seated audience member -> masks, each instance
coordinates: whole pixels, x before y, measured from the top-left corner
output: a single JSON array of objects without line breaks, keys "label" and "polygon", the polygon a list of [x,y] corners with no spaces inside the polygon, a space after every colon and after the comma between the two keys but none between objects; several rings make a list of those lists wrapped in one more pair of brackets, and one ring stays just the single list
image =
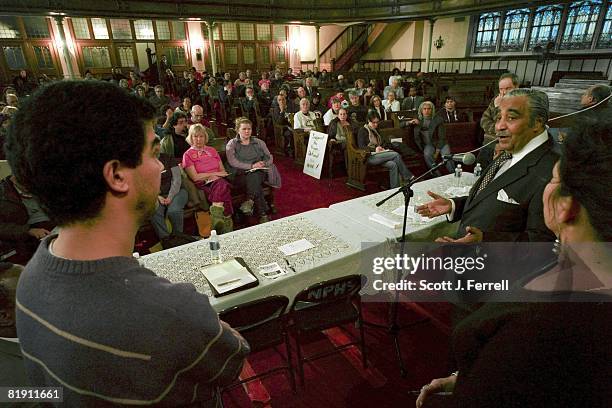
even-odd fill
[{"label": "seated audience member", "polygon": [[259,104],[254,91],[253,87],[247,87],[245,93],[245,97],[240,99],[240,103],[243,115],[248,118],[254,123],[258,122],[257,121],[257,117],[259,112]]},{"label": "seated audience member", "polygon": [[10,106],[5,106],[0,113],[0,160],[4,160],[5,156],[3,146],[7,136],[11,121],[12,116],[16,113],[18,109],[14,107]]},{"label": "seated audience member", "polygon": [[348,159],[346,147],[346,144],[349,134],[353,134],[357,128],[359,128],[361,124],[351,120],[348,115],[348,112],[346,108],[340,108],[338,115],[338,117],[332,120],[328,128],[328,134],[329,140],[332,146],[339,146],[343,150],[345,165],[348,169]]},{"label": "seated audience member", "polygon": [[[33,387],[63,387],[63,403],[67,406],[98,406],[124,403],[141,404],[217,406],[216,389],[233,382],[240,372],[249,347],[242,337],[219,319],[207,296],[200,294],[191,283],[173,284],[141,265],[132,255],[135,237],[140,225],[154,214],[160,187],[160,174],[163,168],[157,157],[160,142],[152,130],[156,112],[151,104],[104,81],[61,81],[44,87],[27,101],[17,115],[7,145],[7,154],[17,181],[37,197],[52,219],[60,225],[59,234],[46,237],[20,277],[17,293],[17,330],[26,370]],[[93,135],[102,135],[83,142],[83,128]]]},{"label": "seated audience member", "polygon": [[50,234],[55,225],[43,210],[38,200],[21,185],[12,174],[0,182],[0,248],[3,252],[13,249],[17,251],[17,260],[25,264],[33,255],[41,240]]},{"label": "seated audience member", "polygon": [[310,102],[310,98],[307,97],[305,89],[302,87],[298,87],[296,90],[296,95],[293,101],[296,106],[299,106],[301,100],[305,98],[309,100]]},{"label": "seated audience member", "polygon": [[323,113],[321,112],[325,111],[326,107],[322,104],[321,99],[321,95],[318,93],[314,93],[312,96],[310,108],[317,116],[318,117],[322,117]]},{"label": "seated audience member", "polygon": [[492,100],[482,116],[480,122],[481,128],[483,129],[485,136],[485,143],[495,138],[496,132],[495,128],[496,124],[496,119],[499,112],[499,105],[503,97],[510,91],[519,87],[519,79],[515,74],[509,73],[501,74],[498,84],[499,94]]},{"label": "seated audience member", "polygon": [[146,95],[145,89],[142,85],[137,85],[134,89],[135,91],[135,95],[144,99],[148,99]]},{"label": "seated audience member", "polygon": [[331,108],[334,98],[339,100],[341,104],[341,105],[346,105],[344,106],[348,107],[348,102],[345,102],[344,92],[341,90],[337,90],[336,94],[331,96],[329,99],[328,104],[328,108]]},{"label": "seated audience member", "polygon": [[300,111],[294,115],[294,129],[301,129],[307,131],[307,132],[311,130],[316,128],[315,120],[317,119],[315,113],[310,111],[310,103],[307,98],[300,99]]},{"label": "seated audience member", "polygon": [[312,99],[315,94],[318,93],[317,87],[314,84],[315,79],[312,77],[307,77],[304,82],[304,84],[305,96],[309,98],[310,99]]},{"label": "seated audience member", "polygon": [[386,99],[382,101],[382,103],[385,109],[388,113],[391,112],[396,112],[400,111],[400,102],[396,99],[396,95],[394,91],[389,91],[387,94]]},{"label": "seated audience member", "polygon": [[341,106],[341,102],[338,98],[334,97],[331,100],[331,106],[323,116],[323,121],[325,126],[329,126],[332,120],[336,118],[338,114],[339,110]]},{"label": "seated audience member", "polygon": [[166,154],[160,154],[159,159],[164,167],[161,177],[161,182],[157,208],[151,219],[151,223],[157,235],[161,242],[163,248],[171,247],[167,241],[171,234],[165,222],[167,217],[170,222],[172,229],[172,234],[183,233],[184,208],[188,201],[188,193],[182,186],[182,178],[178,160]]},{"label": "seated audience member", "polygon": [[286,81],[291,81],[295,79],[296,78],[294,74],[293,76],[293,72],[292,68],[288,68],[287,71],[286,75],[282,78]]},{"label": "seated audience member", "polygon": [[390,112],[387,111],[383,105],[381,99],[378,95],[374,95],[370,100],[370,110],[372,110],[376,112],[382,120],[391,120],[391,116]]},{"label": "seated audience member", "polygon": [[238,88],[238,87],[242,86],[246,86],[246,73],[244,72],[240,72],[239,75],[238,80],[237,78],[234,82],[234,87]]},{"label": "seated audience member", "polygon": [[263,83],[260,88],[260,90],[257,94],[257,99],[260,106],[260,113],[263,117],[267,117],[270,113],[270,109],[273,104],[274,95],[270,91],[268,83]]},{"label": "seated audience member", "polygon": [[389,92],[394,92],[395,96],[397,100],[402,100],[404,97],[403,89],[400,85],[400,82],[396,79],[395,78],[390,86],[385,87],[383,94],[383,95],[385,99],[389,98],[387,96]]},{"label": "seated audience member", "polygon": [[364,79],[358,78],[355,82],[353,91],[357,93],[358,97],[361,97],[366,91],[366,83]]},{"label": "seated audience member", "polygon": [[274,73],[274,79],[272,79],[271,84],[271,89],[275,90],[276,91],[280,90],[280,89],[284,82],[283,78],[281,73],[277,71],[277,72]]},{"label": "seated audience member", "polygon": [[293,156],[293,134],[291,130],[291,124],[289,118],[290,113],[288,110],[286,101],[285,96],[279,95],[276,97],[278,106],[273,108],[272,117],[274,125],[278,125],[282,127],[284,143],[283,150],[288,156]]},{"label": "seated audience member", "polygon": [[16,94],[8,93],[5,96],[6,106],[18,108],[19,106],[19,99],[17,95]]},{"label": "seated audience member", "polygon": [[[0,262],[0,363],[0,383],[2,386],[19,387],[28,387],[30,384],[25,371],[23,358],[17,336],[15,316],[15,308],[16,294],[19,277],[24,267],[5,262]],[[9,403],[8,406],[20,406],[32,407],[36,404],[16,403],[13,405]]]},{"label": "seated audience member", "polygon": [[192,99],[189,97],[184,97],[181,103],[175,110],[175,112],[181,112],[185,114],[186,115],[190,115],[191,110],[192,106]]},{"label": "seated audience member", "polygon": [[411,86],[409,90],[409,95],[403,99],[401,106],[401,110],[405,110],[409,111],[411,110],[416,111],[419,107],[424,101],[424,97],[417,95],[417,89],[415,86]]},{"label": "seated audience member", "polygon": [[437,112],[437,116],[440,116],[444,123],[467,122],[468,119],[466,114],[457,112],[456,107],[456,103],[455,98],[451,96],[447,96],[445,99],[444,108]]},{"label": "seated audience member", "polygon": [[361,99],[363,105],[365,106],[369,106],[371,101],[371,98],[376,95],[376,91],[374,87],[372,85],[368,85],[364,92],[363,93]]},{"label": "seated audience member", "polygon": [[186,135],[188,124],[187,115],[184,113],[175,111],[169,121],[169,126],[166,131],[166,134],[161,141],[160,150],[162,152],[180,160],[185,152],[190,147],[186,140]]},{"label": "seated audience member", "polygon": [[154,90],[150,88],[149,84],[147,81],[143,81],[140,85],[144,88],[146,99],[148,99],[154,95],[155,95]]},{"label": "seated audience member", "polygon": [[432,395],[442,391],[451,393],[445,406],[480,407],[608,407],[610,403],[610,388],[612,349],[610,345],[610,322],[612,318],[612,258],[610,244],[612,240],[612,197],[607,189],[612,183],[612,163],[610,149],[612,130],[610,118],[600,118],[598,123],[589,118],[567,137],[562,147],[563,154],[552,170],[552,175],[541,198],[546,226],[557,236],[560,243],[557,265],[530,277],[514,288],[515,294],[525,300],[519,303],[487,303],[460,323],[453,333],[452,342],[457,372],[449,377],[435,379],[421,389],[416,406],[427,407]]},{"label": "seated audience member", "polygon": [[207,91],[208,101],[213,111],[218,111],[220,107],[219,106],[219,99],[220,87],[215,77],[209,77],[209,83]]},{"label": "seated audience member", "polygon": [[[199,105],[193,105],[190,112],[190,116],[188,119],[188,125],[198,124],[202,124],[204,126],[208,128],[209,122],[205,119],[203,107]],[[209,139],[211,135],[214,140],[214,134],[209,128]]]},{"label": "seated audience member", "polygon": [[19,74],[13,79],[13,84],[19,97],[23,97],[29,95],[35,90],[36,86],[36,80],[32,78],[25,69],[21,69]]},{"label": "seated audience member", "polygon": [[233,212],[231,192],[231,185],[226,178],[228,174],[217,151],[208,145],[208,133],[205,127],[200,124],[190,126],[187,141],[191,146],[183,155],[182,167],[198,189],[203,190],[211,205],[209,209],[213,227],[219,234],[232,231],[233,227],[232,216]]},{"label": "seated audience member", "polygon": [[319,86],[328,86],[332,83],[332,79],[327,70],[325,69],[323,69],[320,74],[319,79],[318,77]]},{"label": "seated audience member", "polygon": [[367,109],[364,105],[361,105],[359,96],[357,92],[352,91],[349,93],[350,105],[348,108],[348,113],[352,121],[358,122],[361,124],[365,124],[366,121]]},{"label": "seated audience member", "polygon": [[241,212],[248,215],[255,213],[258,217],[261,224],[269,221],[267,214],[268,206],[264,196],[263,188],[264,182],[274,188],[280,188],[281,182],[280,175],[273,162],[273,158],[264,141],[252,136],[252,122],[246,118],[242,117],[235,120],[237,136],[228,142],[226,148],[226,154],[228,162],[236,171],[234,182],[234,187],[246,189],[248,199],[240,205]]},{"label": "seated audience member", "polygon": [[343,90],[346,90],[350,85],[348,81],[348,80],[345,79],[344,75],[338,75],[337,78],[336,88]]},{"label": "seated audience member", "polygon": [[[445,128],[441,117],[435,115],[435,109],[432,102],[426,101],[421,104],[418,111],[418,119],[414,119],[408,122],[416,125],[414,128],[414,137],[416,144],[423,152],[425,161],[429,168],[432,168],[440,157],[452,153],[446,139]],[[454,173],[454,167],[451,160],[445,165],[450,173]]]},{"label": "seated audience member", "polygon": [[164,93],[164,87],[160,85],[156,85],[154,89],[155,95],[149,98],[149,102],[155,107],[157,113],[161,112],[160,110],[162,107],[170,104],[170,100]]},{"label": "seated audience member", "polygon": [[[603,101],[610,96],[612,88],[606,85],[601,84],[589,87],[581,97],[581,104],[583,108],[587,108],[598,104]],[[604,102],[597,106],[596,110],[602,110],[611,105],[608,99],[607,103]]]},{"label": "seated audience member", "polygon": [[391,86],[393,85],[393,81],[396,80],[401,83],[401,82],[403,78],[400,72],[399,68],[395,67],[392,71],[391,76],[390,76],[388,81],[388,85]]},{"label": "seated audience member", "polygon": [[119,80],[118,85],[120,88],[127,92],[130,92],[129,84],[127,79],[124,78]]},{"label": "seated audience member", "polygon": [[380,118],[375,111],[370,110],[367,115],[367,123],[359,129],[357,139],[359,148],[369,150],[371,153],[367,160],[368,165],[381,165],[389,169],[390,187],[395,188],[400,186],[400,174],[405,182],[411,179],[412,175],[403,162],[400,154],[392,150],[393,147],[389,140],[384,140],[377,130],[378,125]]},{"label": "seated audience member", "polygon": [[270,81],[268,72],[264,71],[261,75],[261,79],[258,82],[258,86],[261,88],[264,83],[268,85],[268,88],[271,84],[271,81]]}]

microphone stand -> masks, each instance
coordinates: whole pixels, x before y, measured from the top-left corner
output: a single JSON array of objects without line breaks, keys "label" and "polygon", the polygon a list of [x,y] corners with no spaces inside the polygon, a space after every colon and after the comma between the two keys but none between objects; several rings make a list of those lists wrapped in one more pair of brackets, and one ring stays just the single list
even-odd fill
[{"label": "microphone stand", "polygon": [[[372,327],[386,329],[393,339],[397,359],[401,377],[406,377],[407,373],[401,352],[401,347],[399,341],[400,331],[418,324],[428,321],[429,318],[422,319],[404,326],[400,326],[397,320],[398,316],[399,291],[396,289],[394,299],[391,305],[389,316],[390,314],[388,325],[366,322],[363,323]],[[395,192],[376,203],[377,208],[401,192],[404,196],[404,208],[402,232],[400,240],[400,254],[403,258],[405,252],[407,217],[408,208],[410,200],[414,195],[412,188],[414,184],[431,174],[450,161],[450,157],[444,157],[441,162],[418,177],[412,177],[406,186],[401,187]],[[396,268],[396,282],[399,282],[401,278],[401,271]]]}]

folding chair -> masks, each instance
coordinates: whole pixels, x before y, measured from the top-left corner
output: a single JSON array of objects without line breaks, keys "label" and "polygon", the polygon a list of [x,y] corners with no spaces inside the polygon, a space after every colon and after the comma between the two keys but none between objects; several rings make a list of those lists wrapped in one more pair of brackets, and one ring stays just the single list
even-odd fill
[{"label": "folding chair", "polygon": [[257,300],[232,307],[219,313],[220,319],[226,322],[243,336],[250,345],[252,354],[285,343],[287,355],[287,365],[274,368],[251,377],[247,378],[225,387],[226,389],[263,377],[270,375],[280,370],[288,370],[292,389],[295,393],[296,386],[292,363],[291,351],[284,313],[289,303],[288,297],[283,296],[272,296]]},{"label": "folding chair", "polygon": [[[295,339],[297,347],[298,369],[301,384],[304,385],[304,377],[303,364],[341,351],[349,347],[358,345],[362,355],[362,362],[364,369],[367,365],[360,293],[362,275],[351,275],[318,283],[303,290],[297,294],[289,312],[290,323],[289,331]],[[309,356],[302,356],[301,343],[302,335],[344,325],[352,322],[357,322],[360,334],[359,340],[334,347],[334,350],[319,353]]]}]

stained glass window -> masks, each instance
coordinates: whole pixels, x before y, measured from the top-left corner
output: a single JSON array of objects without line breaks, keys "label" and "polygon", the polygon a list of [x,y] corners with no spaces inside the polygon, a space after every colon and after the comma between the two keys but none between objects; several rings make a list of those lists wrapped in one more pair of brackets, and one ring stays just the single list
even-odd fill
[{"label": "stained glass window", "polygon": [[30,38],[50,38],[48,22],[46,17],[23,17],[23,20],[27,36]]},{"label": "stained glass window", "polygon": [[116,48],[119,56],[119,62],[121,67],[133,67],[134,65],[133,48],[130,46],[120,46]]},{"label": "stained glass window", "polygon": [[160,40],[170,40],[171,38],[169,25],[167,20],[158,20],[155,22],[156,26],[157,34],[157,38]]},{"label": "stained glass window", "polygon": [[538,7],[535,12],[534,20],[529,43],[529,49],[533,49],[537,45],[545,47],[550,42],[556,42],[558,35],[563,10],[562,6],[554,5],[556,6],[548,6]]},{"label": "stained glass window", "polygon": [[111,25],[112,34],[114,39],[132,39],[132,35],[130,21],[127,19],[110,19]]},{"label": "stained glass window", "polygon": [[49,46],[35,46],[33,47],[37,62],[39,68],[50,69],[54,67],[53,63],[52,56]]},{"label": "stained glass window", "polygon": [[264,64],[270,64],[270,48],[267,46],[262,46],[260,47],[261,63]]},{"label": "stained glass window", "polygon": [[3,51],[5,60],[9,69],[13,70],[17,70],[26,68],[26,64],[24,54],[22,48],[19,46],[4,46]]},{"label": "stained glass window", "polygon": [[87,20],[86,18],[76,18],[71,18],[73,29],[76,39],[89,39],[91,38]]},{"label": "stained glass window", "polygon": [[171,21],[173,32],[173,39],[176,40],[186,40],[185,23],[181,21]]},{"label": "stained glass window", "polygon": [[591,0],[572,3],[569,7],[567,21],[561,44],[561,49],[590,49],[598,17],[602,4],[601,0]]},{"label": "stained glass window", "polygon": [[167,47],[163,49],[164,53],[167,57],[169,62],[173,65],[186,65],[185,48],[180,46],[178,47]]},{"label": "stained glass window", "polygon": [[257,40],[264,41],[270,41],[271,39],[271,34],[270,25],[268,24],[257,24],[256,29],[257,27]]},{"label": "stained glass window", "polygon": [[283,25],[274,25],[273,38],[274,41],[287,41],[287,36],[286,27]]},{"label": "stained glass window", "polygon": [[109,35],[108,30],[106,23],[106,20],[102,18],[92,18],[91,21],[95,39],[109,39]]},{"label": "stained glass window", "polygon": [[0,38],[9,39],[16,39],[21,38],[21,34],[18,27],[17,20],[15,17],[7,16],[0,16]]},{"label": "stained glass window", "polygon": [[225,64],[230,65],[237,65],[238,63],[238,56],[237,47],[236,45],[232,45],[226,44],[225,47]]},{"label": "stained glass window", "polygon": [[134,20],[134,27],[136,39],[143,40],[153,40],[154,38],[153,24],[151,20]]},{"label": "stained glass window", "polygon": [[255,40],[254,28],[254,24],[245,23],[241,23],[240,25],[239,23],[240,33],[240,39],[244,41],[251,41]]},{"label": "stained glass window", "polygon": [[609,4],[598,42],[597,47],[600,48],[612,48],[612,4]]},{"label": "stained glass window", "polygon": [[255,46],[253,45],[245,45],[242,47],[243,55],[243,63],[246,64],[255,64]]},{"label": "stained glass window", "polygon": [[475,47],[475,52],[495,52],[499,30],[501,14],[500,12],[494,12],[481,15],[479,19]]},{"label": "stained glass window", "polygon": [[286,56],[285,51],[286,53],[286,47],[283,45],[277,45],[276,47],[275,45],[276,55],[276,62],[282,62],[286,61]]},{"label": "stained glass window", "polygon": [[238,33],[236,23],[222,23],[222,31],[223,39],[224,41],[229,40],[238,40]]},{"label": "stained glass window", "polygon": [[522,51],[524,46],[526,35],[530,11],[529,9],[518,9],[509,11],[505,15],[500,48],[501,51]]},{"label": "stained glass window", "polygon": [[110,55],[108,47],[82,47],[83,60],[85,68],[107,68],[111,67]]}]

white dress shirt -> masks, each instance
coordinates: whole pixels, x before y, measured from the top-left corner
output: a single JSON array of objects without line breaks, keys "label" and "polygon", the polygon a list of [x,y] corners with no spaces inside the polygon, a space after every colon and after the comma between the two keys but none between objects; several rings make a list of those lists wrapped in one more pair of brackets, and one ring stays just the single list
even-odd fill
[{"label": "white dress shirt", "polygon": [[396,112],[400,111],[400,102],[397,100],[393,100],[395,101],[391,102],[385,99],[382,102],[383,107],[388,111]]}]

